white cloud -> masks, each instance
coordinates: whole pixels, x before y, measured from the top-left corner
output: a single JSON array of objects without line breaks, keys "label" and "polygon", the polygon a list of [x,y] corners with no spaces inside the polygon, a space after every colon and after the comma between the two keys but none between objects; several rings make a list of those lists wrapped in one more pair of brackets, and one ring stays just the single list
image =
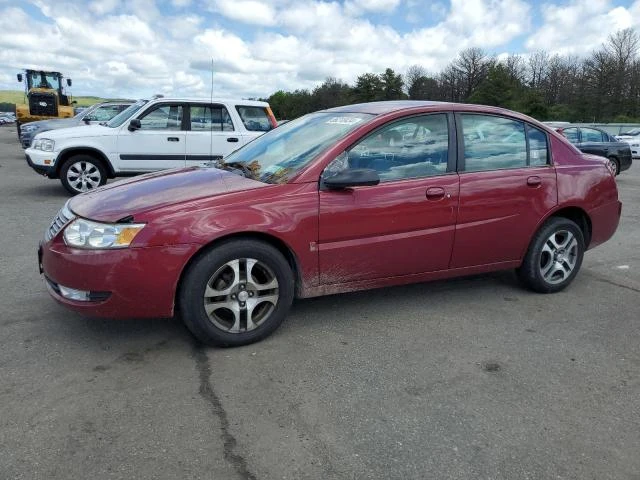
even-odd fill
[{"label": "white cloud", "polygon": [[[538,7],[530,0],[459,0],[428,2],[416,0],[157,0],[30,0],[31,5],[41,12],[31,17],[18,1],[0,0],[0,88],[16,89],[15,73],[26,67],[55,69],[73,78],[75,93],[132,98],[158,93],[209,96],[212,60],[215,96],[265,97],[279,89],[313,88],[330,75],[353,84],[358,75],[367,72],[382,72],[387,66],[402,74],[410,65],[421,65],[431,72],[440,71],[466,47],[481,47],[488,53],[523,53],[540,48],[569,53],[587,53],[617,29],[636,25],[640,19],[640,0],[627,7],[620,6],[622,0],[552,0]],[[533,16],[540,14],[544,24],[532,31]],[[512,42],[524,42],[526,47],[513,51]]]},{"label": "white cloud", "polygon": [[242,22],[250,24],[270,26],[275,24],[275,11],[269,4],[255,0],[217,0],[215,3],[217,12],[226,17]]}]

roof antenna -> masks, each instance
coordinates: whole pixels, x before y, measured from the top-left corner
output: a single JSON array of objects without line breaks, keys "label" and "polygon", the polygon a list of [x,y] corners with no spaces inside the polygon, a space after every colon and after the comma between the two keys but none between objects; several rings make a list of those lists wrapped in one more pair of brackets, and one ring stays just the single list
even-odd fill
[{"label": "roof antenna", "polygon": [[[210,132],[210,141],[209,158],[209,162],[213,162],[214,166],[218,166],[218,162],[222,160],[215,159],[213,155],[213,100],[214,78],[214,60],[212,56],[211,65],[211,80],[210,101],[209,110],[210,120],[209,124]],[[204,116],[206,120],[206,113]]]}]

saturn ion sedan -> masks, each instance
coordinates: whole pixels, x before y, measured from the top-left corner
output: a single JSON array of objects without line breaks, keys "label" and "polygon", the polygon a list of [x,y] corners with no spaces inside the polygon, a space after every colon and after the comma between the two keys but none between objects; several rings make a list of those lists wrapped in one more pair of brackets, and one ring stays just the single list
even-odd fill
[{"label": "saturn ion sedan", "polygon": [[579,271],[585,251],[607,241],[616,231],[621,211],[612,164],[605,158],[584,154],[555,131],[527,116],[494,107],[430,102],[396,101],[350,105],[309,114],[268,132],[215,164],[158,172],[108,185],[69,200],[54,218],[39,248],[39,263],[50,295],[64,306],[87,315],[118,318],[179,316],[199,341],[218,346],[237,346],[261,340],[276,330],[287,315],[294,299],[513,269],[526,287],[541,293],[559,292],[570,284]]}]

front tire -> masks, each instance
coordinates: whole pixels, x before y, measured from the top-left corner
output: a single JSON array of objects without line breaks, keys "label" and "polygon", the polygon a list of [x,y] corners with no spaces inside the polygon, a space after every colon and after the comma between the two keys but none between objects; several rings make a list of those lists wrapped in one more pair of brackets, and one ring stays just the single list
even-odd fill
[{"label": "front tire", "polygon": [[281,324],[289,311],[294,295],[294,277],[289,263],[277,249],[263,242],[246,239],[228,241],[210,250],[196,260],[186,273],[178,293],[179,311],[185,325],[199,341],[212,346],[240,346],[259,341],[274,332]]},{"label": "front tire", "polygon": [[532,240],[521,267],[517,271],[518,277],[528,288],[541,293],[554,293],[563,289],[572,282],[580,269],[584,254],[585,248],[584,236],[580,228],[571,220],[560,217],[552,217],[541,227]]},{"label": "front tire", "polygon": [[86,192],[94,189],[105,184],[107,180],[106,172],[101,162],[88,155],[77,155],[68,159],[63,165],[60,171],[60,181],[67,191],[73,195]]}]

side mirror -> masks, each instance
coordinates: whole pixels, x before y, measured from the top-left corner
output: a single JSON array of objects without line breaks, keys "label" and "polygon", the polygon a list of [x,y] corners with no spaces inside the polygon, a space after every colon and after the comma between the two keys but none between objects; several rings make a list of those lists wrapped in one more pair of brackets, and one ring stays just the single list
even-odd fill
[{"label": "side mirror", "polygon": [[134,131],[141,128],[141,123],[139,119],[132,119],[129,124],[128,129],[130,131]]},{"label": "side mirror", "polygon": [[360,169],[346,169],[328,178],[323,180],[325,186],[330,189],[342,189],[360,186],[372,186],[380,183],[380,179],[377,172],[372,169],[358,168]]},{"label": "side mirror", "polygon": [[66,79],[67,86],[71,87],[72,85],[72,80],[69,78]]},{"label": "side mirror", "polygon": [[82,121],[86,124],[88,125],[93,119],[92,117],[88,116],[86,117],[84,117]]},{"label": "side mirror", "polygon": [[23,80],[23,75],[20,73],[18,73],[17,75],[17,79],[20,84]]}]

